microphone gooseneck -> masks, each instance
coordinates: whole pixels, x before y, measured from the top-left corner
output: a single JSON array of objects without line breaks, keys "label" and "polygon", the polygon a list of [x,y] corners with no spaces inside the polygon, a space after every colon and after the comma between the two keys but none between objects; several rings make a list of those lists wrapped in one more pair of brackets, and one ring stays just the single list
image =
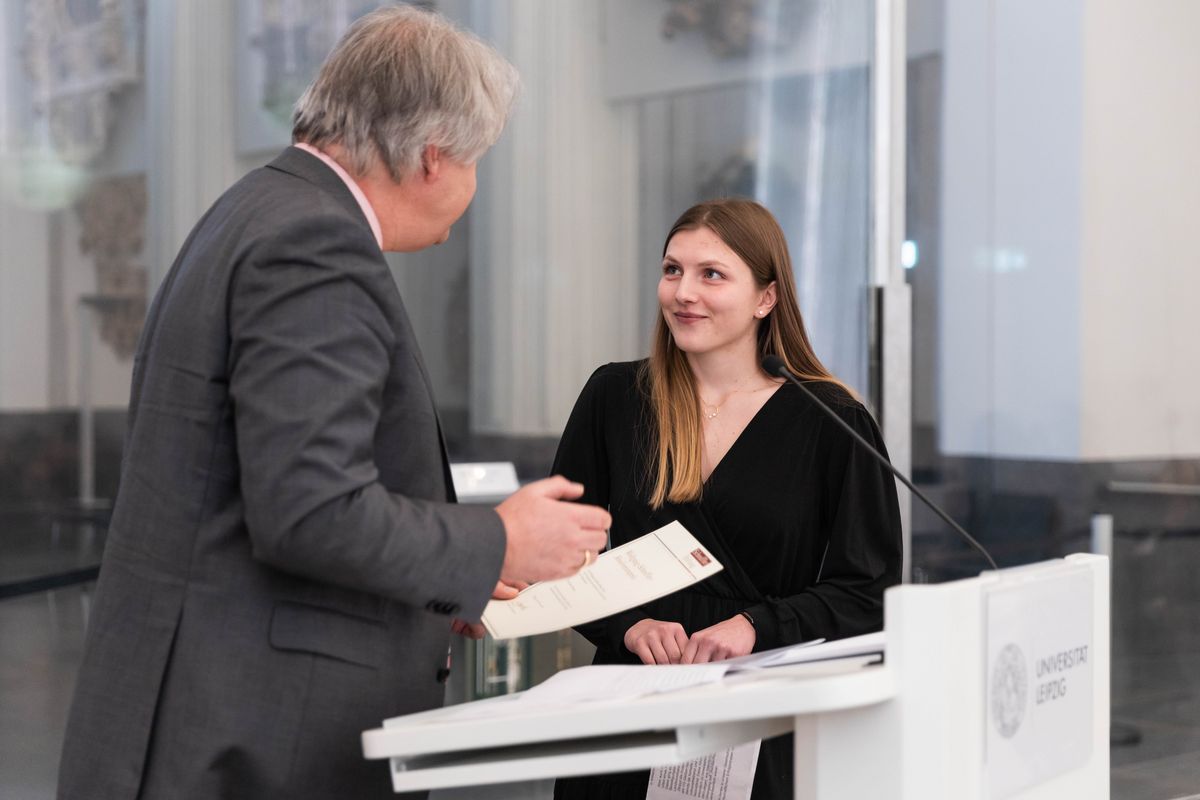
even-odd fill
[{"label": "microphone gooseneck", "polygon": [[762,361],[762,368],[771,376],[784,378],[799,388],[819,408],[907,487],[910,491],[977,550],[993,569],[998,569],[996,563],[985,548],[936,504],[922,493],[911,481],[891,464],[889,460],[814,394],[805,384],[789,371],[783,359],[777,355],[771,354],[764,357]]}]

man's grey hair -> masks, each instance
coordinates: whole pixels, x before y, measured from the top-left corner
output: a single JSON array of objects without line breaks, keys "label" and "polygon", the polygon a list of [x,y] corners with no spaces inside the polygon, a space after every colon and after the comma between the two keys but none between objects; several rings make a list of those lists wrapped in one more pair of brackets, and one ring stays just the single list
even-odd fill
[{"label": "man's grey hair", "polygon": [[465,164],[475,163],[499,138],[515,101],[519,81],[516,69],[490,46],[435,13],[404,5],[381,8],[357,20],[345,33],[297,103],[293,117],[293,142],[304,142],[320,149],[336,144],[345,150],[348,171],[362,176],[380,159],[397,182],[418,170],[426,146],[435,145],[451,159]]}]

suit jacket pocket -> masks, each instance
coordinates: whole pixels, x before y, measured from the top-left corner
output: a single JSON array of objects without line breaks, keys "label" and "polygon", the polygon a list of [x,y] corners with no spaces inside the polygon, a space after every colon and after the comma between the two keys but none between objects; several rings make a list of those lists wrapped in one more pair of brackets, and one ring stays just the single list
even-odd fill
[{"label": "suit jacket pocket", "polygon": [[387,627],[381,622],[318,606],[292,602],[278,602],[273,609],[269,635],[270,645],[277,650],[307,652],[375,669],[382,665],[386,650],[385,644],[387,633]]}]

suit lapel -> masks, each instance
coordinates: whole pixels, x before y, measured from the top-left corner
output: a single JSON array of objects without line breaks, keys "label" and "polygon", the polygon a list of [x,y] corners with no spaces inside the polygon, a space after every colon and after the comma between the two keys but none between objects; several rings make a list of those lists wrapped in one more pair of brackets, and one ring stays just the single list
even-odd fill
[{"label": "suit lapel", "polygon": [[456,502],[457,498],[453,481],[443,428],[432,388],[432,382],[425,365],[419,347],[415,346],[417,341],[402,298],[397,288],[396,294],[397,302],[401,310],[400,318],[397,322],[398,334],[415,343],[410,352],[422,379],[430,405],[433,410],[442,457],[443,473],[446,490],[447,502]]}]

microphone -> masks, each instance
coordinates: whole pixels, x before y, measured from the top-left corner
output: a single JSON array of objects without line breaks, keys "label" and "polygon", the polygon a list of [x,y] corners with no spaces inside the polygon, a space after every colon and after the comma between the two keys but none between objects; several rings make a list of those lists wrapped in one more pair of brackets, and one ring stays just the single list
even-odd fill
[{"label": "microphone", "polygon": [[789,371],[783,359],[776,355],[770,354],[763,358],[762,367],[769,375],[786,379],[803,391],[816,406],[846,432],[880,463],[885,467],[928,507],[983,555],[993,569],[999,569],[986,549],[917,488],[910,480],[893,466],[889,460],[814,394],[808,387]]}]

